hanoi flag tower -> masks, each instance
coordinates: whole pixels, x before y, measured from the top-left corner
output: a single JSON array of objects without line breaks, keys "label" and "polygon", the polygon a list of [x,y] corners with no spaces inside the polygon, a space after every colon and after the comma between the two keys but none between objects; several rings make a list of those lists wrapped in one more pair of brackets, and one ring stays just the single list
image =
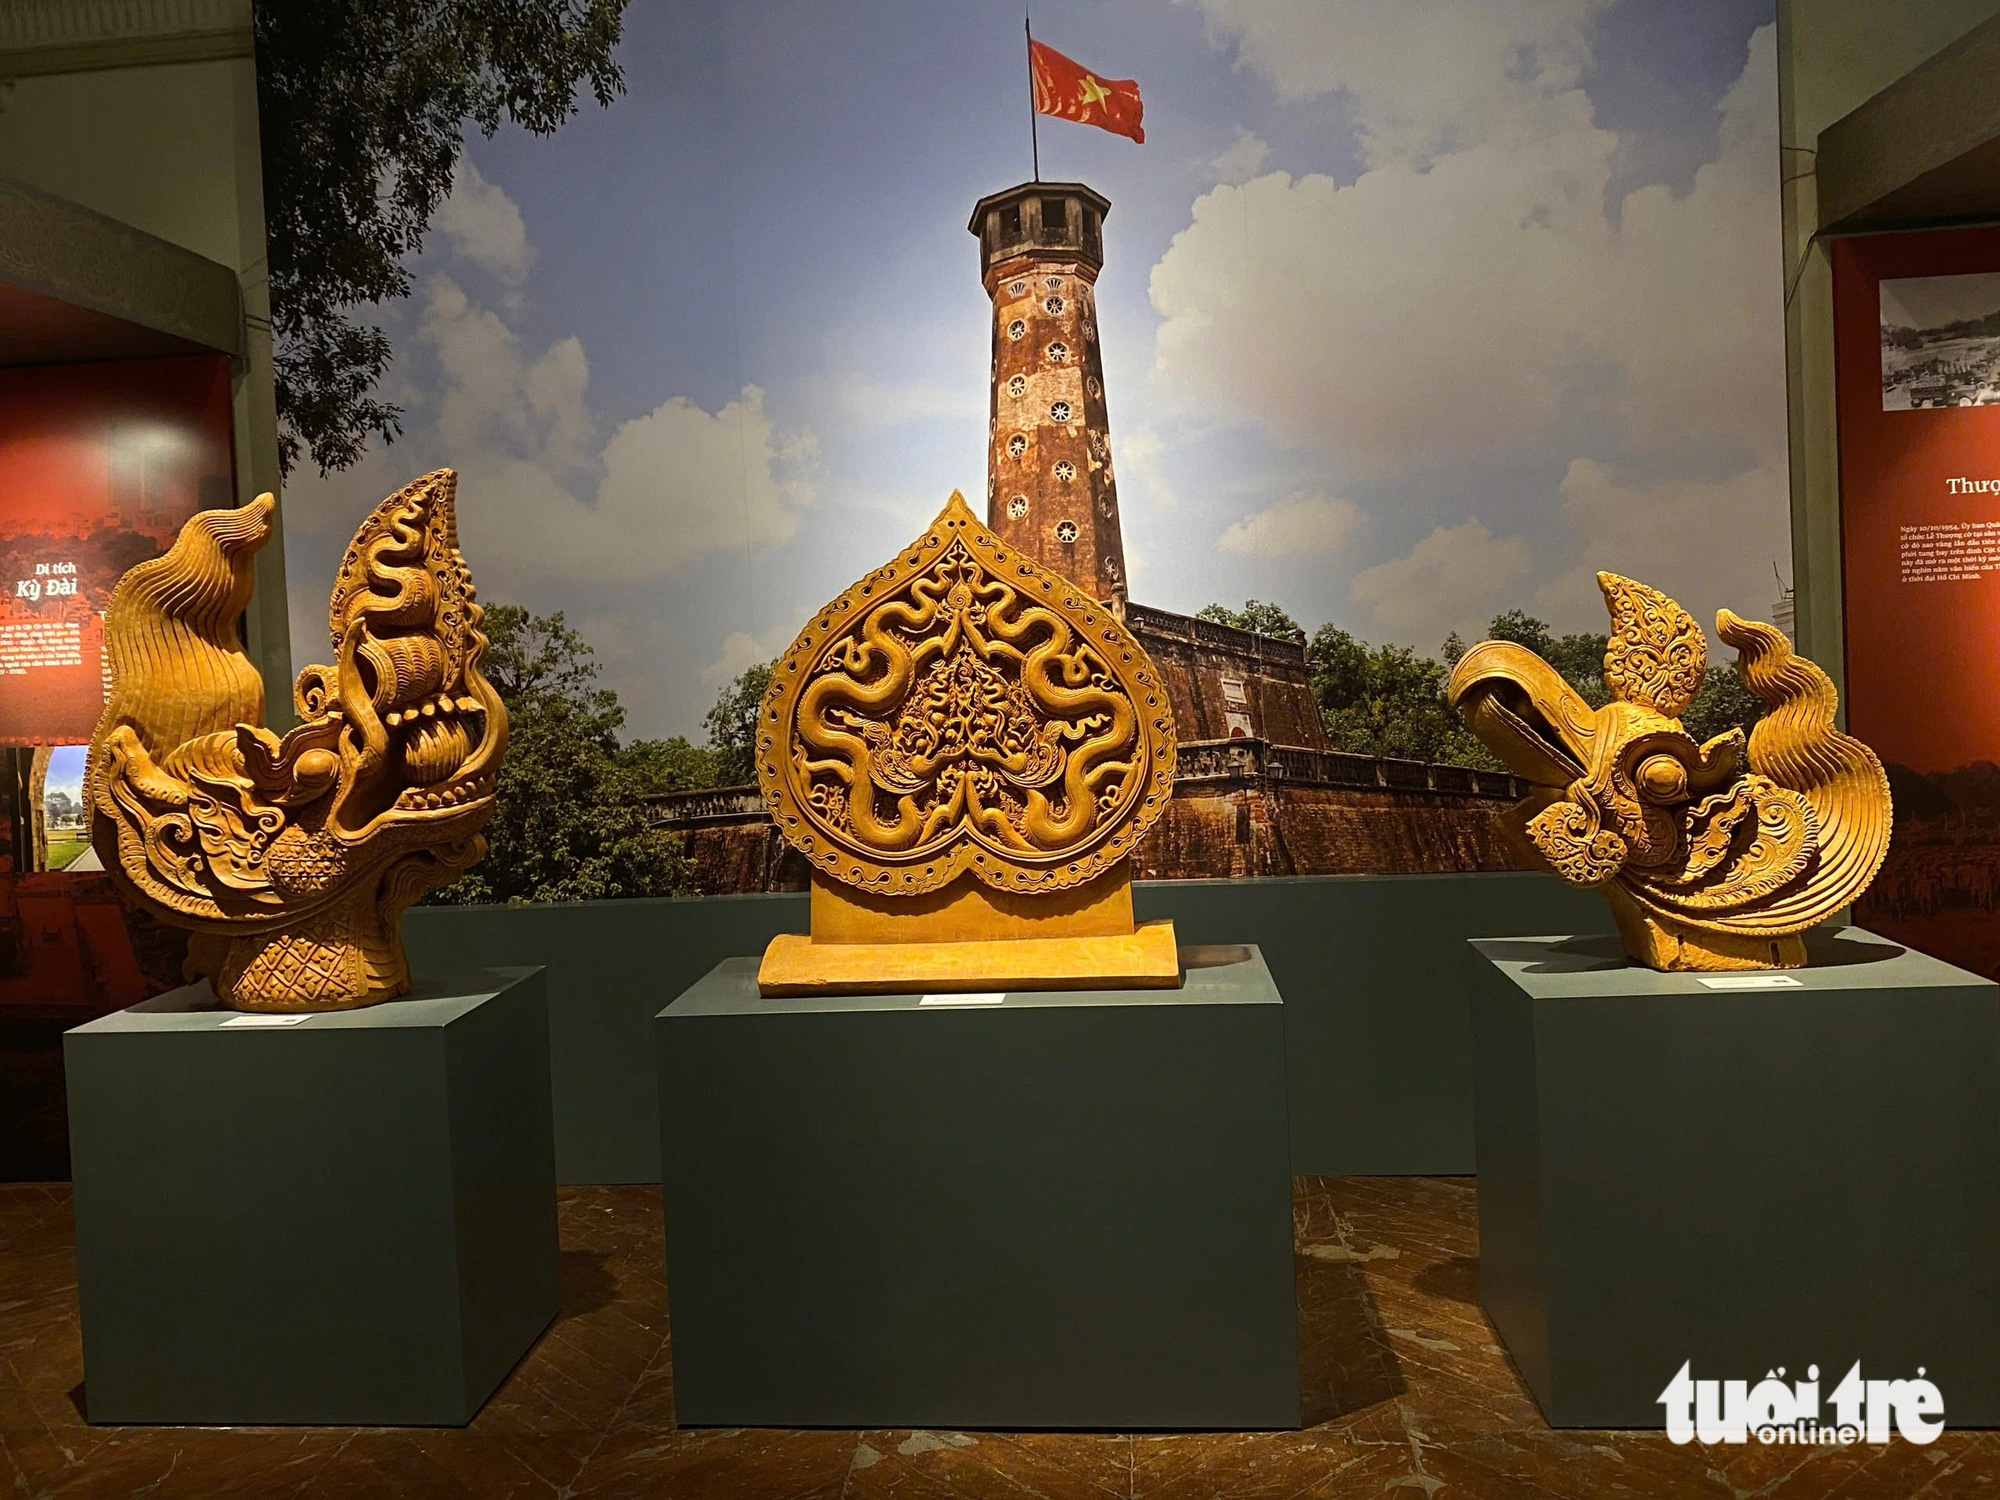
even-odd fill
[{"label": "hanoi flag tower", "polygon": [[[1038,567],[1068,578],[1109,608],[1146,653],[1171,704],[1179,755],[1170,802],[1131,853],[1140,878],[1504,869],[1518,862],[1497,835],[1492,811],[1526,794],[1526,782],[1505,774],[1335,752],[1315,696],[1306,644],[1132,601],[1113,463],[1095,289],[1104,260],[1103,227],[1110,202],[1084,183],[1033,181],[984,197],[967,226],[978,239],[981,279],[993,307],[986,529]],[[756,786],[664,794],[654,800],[658,825],[687,833],[696,889],[705,893],[799,888],[809,873],[771,819]],[[1084,110],[1066,117],[1115,128]]]},{"label": "hanoi flag tower", "polygon": [[1082,183],[1033,181],[981,198],[967,226],[978,237],[982,282],[993,304],[987,503],[987,529],[1041,566],[1068,578],[1110,607],[1143,644],[1169,692],[1183,744],[1242,738],[1317,751],[1331,748],[1312,688],[1303,645],[1131,602],[1112,452],[1095,288],[1104,261],[1103,223],[1111,205],[1105,197]]},{"label": "hanoi flag tower", "polygon": [[1103,601],[1124,601],[1126,580],[1093,290],[1102,262],[1102,224],[1110,203],[1084,184],[1034,182],[985,197],[975,207],[968,227],[980,240],[982,278],[993,308],[987,519],[989,529],[1038,563],[1075,581]]}]

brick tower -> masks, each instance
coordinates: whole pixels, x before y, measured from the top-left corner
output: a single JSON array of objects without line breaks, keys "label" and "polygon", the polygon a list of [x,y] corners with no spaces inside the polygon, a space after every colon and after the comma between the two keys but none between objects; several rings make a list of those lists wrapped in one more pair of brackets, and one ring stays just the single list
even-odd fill
[{"label": "brick tower", "polygon": [[975,206],[968,228],[979,237],[983,283],[993,305],[987,525],[1003,540],[1042,565],[1069,577],[1102,601],[1124,601],[1127,585],[1094,304],[1094,284],[1102,265],[1102,221],[1110,205],[1100,194],[1079,183],[1034,182],[986,197]]}]

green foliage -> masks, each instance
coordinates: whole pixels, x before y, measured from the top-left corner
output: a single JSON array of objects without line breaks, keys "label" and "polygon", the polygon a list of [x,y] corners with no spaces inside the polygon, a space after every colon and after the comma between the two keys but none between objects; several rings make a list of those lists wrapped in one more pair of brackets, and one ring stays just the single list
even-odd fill
[{"label": "green foliage", "polygon": [[1494,617],[1489,626],[1489,638],[1515,642],[1533,651],[1558,671],[1580,695],[1595,708],[1611,700],[1603,679],[1603,659],[1609,644],[1607,634],[1576,633],[1558,636],[1543,622],[1516,608]]},{"label": "green foliage", "polygon": [[497,809],[486,829],[489,855],[460,881],[428,898],[438,903],[549,902],[670,894],[687,887],[687,861],[679,836],[649,827],[640,799],[674,759],[673,741],[644,742],[622,751],[617,737],[625,716],[615,693],[600,685],[591,649],[565,622],[563,615],[534,616],[518,606],[489,606],[484,623],[492,645],[485,671],[509,709],[510,740],[497,790]]},{"label": "green foliage", "polygon": [[621,764],[637,778],[646,795],[705,789],[722,784],[714,750],[693,745],[682,736],[664,739],[635,741],[620,752]]},{"label": "green foliage", "polygon": [[392,353],[382,329],[356,323],[349,310],[406,296],[412,283],[406,261],[420,250],[433,213],[448,195],[468,124],[491,137],[505,121],[546,136],[576,112],[578,92],[586,86],[602,106],[623,91],[622,73],[613,58],[627,0],[257,0],[255,34],[281,459],[287,473],[307,451],[323,473],[353,464],[370,438],[398,436],[400,410],[372,395]]},{"label": "green foliage", "polygon": [[[1607,635],[1582,633],[1557,636],[1542,622],[1517,609],[1495,617],[1489,628],[1490,637],[1518,642],[1544,657],[1592,707],[1600,707],[1611,700],[1603,678],[1603,659],[1609,643]],[[1681,718],[1684,728],[1701,743],[1734,727],[1748,731],[1764,713],[1764,705],[1742,682],[1732,662],[1711,662],[1698,695]]]},{"label": "green foliage", "polygon": [[1699,742],[1704,742],[1733,728],[1740,728],[1747,734],[1765,712],[1765,706],[1743,683],[1733,662],[1711,662],[1702,686],[1688,710],[1681,716],[1684,728]]},{"label": "green foliage", "polygon": [[1307,631],[1286,611],[1278,605],[1250,599],[1240,612],[1215,602],[1207,605],[1196,614],[1197,619],[1303,643],[1307,640]]},{"label": "green foliage", "polygon": [[768,689],[775,662],[765,662],[751,666],[723,688],[705,718],[709,754],[713,756],[716,780],[710,784],[729,786],[755,782],[755,745],[758,713],[764,693]]},{"label": "green foliage", "polygon": [[1372,647],[1329,623],[1316,631],[1307,648],[1313,688],[1335,748],[1354,753],[1494,768],[1499,765],[1448,706],[1444,694],[1448,667],[1396,644]]}]

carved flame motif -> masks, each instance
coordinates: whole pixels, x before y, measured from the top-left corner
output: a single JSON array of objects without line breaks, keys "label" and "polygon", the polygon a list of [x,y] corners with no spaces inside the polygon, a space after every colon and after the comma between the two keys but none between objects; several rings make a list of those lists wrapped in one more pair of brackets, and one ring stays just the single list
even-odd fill
[{"label": "carved flame motif", "polygon": [[1082,884],[1121,860],[1170,799],[1176,751],[1167,697],[1142,649],[1111,611],[1009,549],[978,523],[956,492],[930,529],[892,562],[864,578],[808,625],[778,665],[760,711],[759,780],[781,831],[826,876],[876,893],[915,894],[938,889],[964,871],[1000,890],[1054,890]]},{"label": "carved flame motif", "polygon": [[219,996],[240,1009],[303,1010],[346,1008],[405,994],[411,982],[399,938],[400,914],[429,887],[449,883],[480,858],[508,733],[504,706],[479,669],[488,644],[455,527],[455,475],[446,469],[422,478],[383,502],[361,527],[347,553],[331,601],[332,666],[308,666],[296,682],[299,726],[281,738],[263,726],[263,684],[239,644],[236,622],[251,597],[254,555],[269,537],[274,498],[193,516],[168,554],[130,570],[114,589],[105,620],[113,683],[91,747],[86,783],[97,853],[126,894],[193,932],[188,969],[210,977]]},{"label": "carved flame motif", "polygon": [[1603,673],[1613,701],[1594,709],[1551,666],[1518,644],[1487,640],[1466,653],[1454,671],[1448,693],[1475,733],[1537,790],[1511,814],[1515,830],[1565,880],[1604,891],[1631,956],[1660,970],[1794,967],[1806,962],[1802,933],[1854,901],[1873,879],[1886,853],[1890,829],[1890,788],[1874,752],[1833,727],[1837,698],[1830,680],[1773,627],[1719,612],[1717,634],[1738,651],[1741,679],[1768,709],[1747,738],[1737,729],[1698,745],[1679,721],[1706,678],[1707,645],[1695,620],[1665,594],[1611,573],[1597,576],[1613,623]]}]

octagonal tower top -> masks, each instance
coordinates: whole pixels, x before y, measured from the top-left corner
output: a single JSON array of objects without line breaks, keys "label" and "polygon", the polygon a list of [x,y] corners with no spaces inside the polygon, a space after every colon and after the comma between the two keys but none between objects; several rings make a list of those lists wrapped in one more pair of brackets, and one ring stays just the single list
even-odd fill
[{"label": "octagonal tower top", "polygon": [[1070,263],[1093,281],[1102,264],[1102,223],[1109,210],[1109,201],[1086,185],[1074,182],[1029,182],[982,198],[975,206],[967,228],[980,239],[982,276],[990,291],[996,267],[1026,259],[1058,258]]}]

